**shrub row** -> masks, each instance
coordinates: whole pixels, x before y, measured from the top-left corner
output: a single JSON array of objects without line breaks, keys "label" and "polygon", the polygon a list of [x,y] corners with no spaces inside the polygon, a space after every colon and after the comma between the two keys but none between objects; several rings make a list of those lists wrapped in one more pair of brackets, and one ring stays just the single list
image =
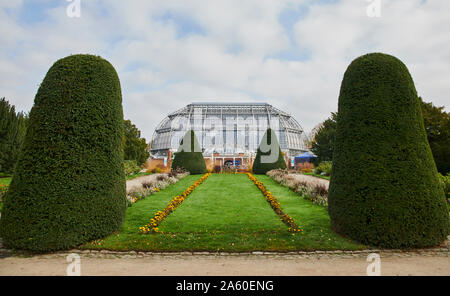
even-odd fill
[{"label": "shrub row", "polygon": [[268,171],[267,175],[275,181],[289,188],[301,196],[305,199],[311,201],[312,203],[326,207],[328,206],[328,188],[324,185],[320,183],[313,183],[299,180],[299,179],[292,175],[286,170],[277,169],[277,170]]},{"label": "shrub row", "polygon": [[127,195],[128,205],[130,206],[140,200],[142,200],[151,195],[164,189],[168,186],[176,183],[183,178],[190,174],[188,172],[184,172],[182,173],[175,173],[163,174],[147,176],[138,180],[140,184],[139,186],[134,186],[127,190]]},{"label": "shrub row", "polygon": [[128,177],[138,173],[141,171],[141,167],[139,167],[136,161],[137,160],[125,160],[124,163],[124,172],[126,177]]},{"label": "shrub row", "polygon": [[321,175],[329,176],[331,175],[332,167],[332,161],[324,161],[320,163],[314,170],[315,173]]}]

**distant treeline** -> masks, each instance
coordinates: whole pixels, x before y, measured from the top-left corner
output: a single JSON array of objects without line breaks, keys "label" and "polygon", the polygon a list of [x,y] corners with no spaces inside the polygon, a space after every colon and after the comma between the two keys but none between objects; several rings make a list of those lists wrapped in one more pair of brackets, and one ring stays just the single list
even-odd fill
[{"label": "distant treeline", "polygon": [[22,112],[16,112],[15,107],[9,104],[9,103],[5,98],[1,98],[0,101],[0,172],[7,174],[12,174],[14,171],[14,167],[19,155],[20,149],[25,137],[27,121],[27,115]]},{"label": "distant treeline", "polygon": [[[21,146],[24,140],[26,134],[27,116],[24,112],[16,112],[15,106],[9,104],[9,102],[4,98],[0,98],[0,173],[7,174],[13,174],[15,164],[17,161]],[[141,133],[130,120],[124,120],[124,156],[125,160],[136,160],[137,164],[141,165],[146,161],[149,155],[145,138],[141,138]]]}]

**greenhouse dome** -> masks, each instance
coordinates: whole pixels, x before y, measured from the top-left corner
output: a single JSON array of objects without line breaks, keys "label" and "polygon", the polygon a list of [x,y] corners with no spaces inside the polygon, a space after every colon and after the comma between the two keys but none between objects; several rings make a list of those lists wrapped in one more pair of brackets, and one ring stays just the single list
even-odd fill
[{"label": "greenhouse dome", "polygon": [[290,159],[307,151],[304,142],[304,132],[299,123],[288,113],[280,110],[267,103],[192,103],[168,115],[157,127],[153,135],[150,148],[152,158],[170,158],[178,149],[182,138],[188,130],[193,130],[200,144],[205,160],[210,159],[213,164],[222,165],[230,164],[239,166],[250,164],[256,153],[258,147],[264,134],[269,127],[274,130],[286,159]]}]

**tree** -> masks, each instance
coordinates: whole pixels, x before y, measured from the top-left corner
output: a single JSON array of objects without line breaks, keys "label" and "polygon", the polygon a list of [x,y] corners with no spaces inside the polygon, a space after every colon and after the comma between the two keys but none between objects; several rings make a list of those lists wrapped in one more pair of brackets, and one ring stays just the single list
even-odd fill
[{"label": "tree", "polygon": [[445,112],[443,107],[437,107],[431,103],[426,103],[420,97],[425,129],[427,134],[427,137],[438,171],[444,175],[450,172],[450,113]]},{"label": "tree", "polygon": [[445,240],[449,232],[449,218],[443,191],[439,183],[437,171],[426,136],[419,99],[412,79],[406,66],[397,58],[384,54],[376,53],[362,56],[353,61],[345,73],[341,87],[338,106],[337,125],[331,177],[328,200],[332,229],[361,243],[390,248],[403,248],[433,246]]},{"label": "tree", "polygon": [[[431,103],[426,103],[419,97],[421,100],[422,111],[427,138],[431,148],[434,160],[437,166],[438,171],[444,175],[450,172],[450,113],[443,111],[444,107],[437,107]],[[332,113],[332,116],[318,126],[313,134],[315,135],[312,144],[312,152],[319,157],[315,161],[317,162],[332,160],[333,149],[334,145],[334,140],[336,132],[336,113]]]},{"label": "tree", "polygon": [[6,99],[3,97],[0,101],[0,172],[11,174],[13,173],[20,149],[24,139],[26,130],[26,117],[22,112],[16,113],[15,111],[15,107],[10,105]]},{"label": "tree", "polygon": [[206,165],[199,143],[197,139],[193,130],[186,131],[186,133],[181,142],[178,151],[174,155],[174,159],[172,163],[172,169],[182,168],[187,171],[191,174],[203,174],[207,172]]},{"label": "tree", "polygon": [[323,161],[332,161],[334,147],[334,143],[336,131],[336,121],[337,113],[331,113],[331,116],[321,124],[316,133],[312,142],[312,147],[311,151],[317,156],[316,162],[319,163]]},{"label": "tree", "polygon": [[149,157],[149,153],[146,142],[145,138],[141,138],[141,133],[139,129],[133,124],[132,124],[130,120],[124,120],[124,156],[125,160],[135,160],[138,166],[141,166]]},{"label": "tree", "polygon": [[278,141],[275,132],[269,128],[264,135],[258,148],[256,156],[253,165],[252,169],[253,173],[258,174],[265,174],[269,171],[275,169],[284,169],[287,167]]},{"label": "tree", "polygon": [[47,251],[71,248],[83,243],[104,237],[119,229],[124,219],[127,206],[125,190],[125,181],[123,161],[123,114],[120,82],[115,70],[109,62],[99,57],[88,55],[73,55],[57,61],[49,70],[38,90],[34,104],[29,115],[29,124],[10,187],[6,195],[0,222],[0,234],[6,247],[36,251]]}]

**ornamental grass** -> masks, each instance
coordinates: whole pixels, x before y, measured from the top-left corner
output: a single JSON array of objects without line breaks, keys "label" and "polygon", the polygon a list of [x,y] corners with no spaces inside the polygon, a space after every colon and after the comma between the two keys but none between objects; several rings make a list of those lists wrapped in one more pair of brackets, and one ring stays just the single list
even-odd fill
[{"label": "ornamental grass", "polygon": [[301,196],[305,199],[311,201],[312,203],[326,207],[328,206],[328,189],[325,185],[318,183],[304,181],[298,179],[287,170],[282,170],[278,169],[267,172],[268,176],[278,183],[289,188]]},{"label": "ornamental grass", "polygon": [[157,175],[147,176],[141,180],[137,179],[133,180],[136,184],[127,189],[127,196],[128,206],[132,206],[132,204],[144,199],[149,196],[164,189],[168,186],[177,183],[181,179],[189,175],[189,172],[172,172],[166,175],[165,174]]}]

